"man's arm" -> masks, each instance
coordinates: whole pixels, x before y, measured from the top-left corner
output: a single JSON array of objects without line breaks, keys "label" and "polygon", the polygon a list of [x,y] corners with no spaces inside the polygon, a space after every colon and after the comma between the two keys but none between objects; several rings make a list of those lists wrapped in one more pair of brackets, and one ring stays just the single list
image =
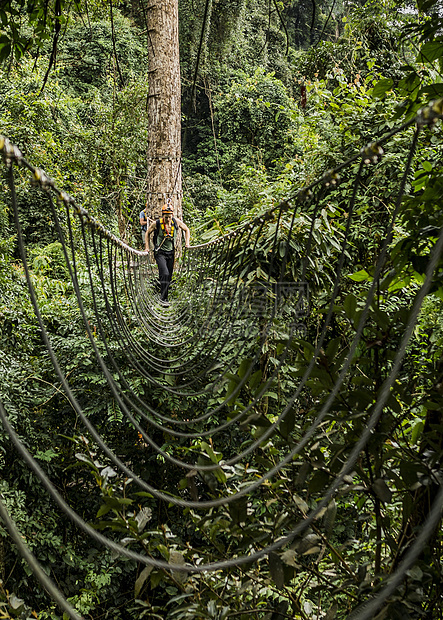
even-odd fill
[{"label": "man's arm", "polygon": [[180,220],[176,218],[177,223],[180,228],[184,231],[185,235],[185,245],[186,247],[190,247],[190,231],[186,224]]},{"label": "man's arm", "polygon": [[147,220],[145,212],[142,212],[140,216],[140,225],[143,226],[147,224]]},{"label": "man's arm", "polygon": [[147,230],[145,238],[145,251],[149,251],[150,249],[150,238],[156,226],[156,221],[154,220],[150,225]]}]

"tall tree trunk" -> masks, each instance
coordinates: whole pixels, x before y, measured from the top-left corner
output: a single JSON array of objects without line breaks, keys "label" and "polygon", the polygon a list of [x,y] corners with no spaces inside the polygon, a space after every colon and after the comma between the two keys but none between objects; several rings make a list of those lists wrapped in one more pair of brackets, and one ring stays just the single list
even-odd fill
[{"label": "tall tree trunk", "polygon": [[162,205],[167,198],[172,198],[175,213],[181,218],[182,214],[181,149],[181,88],[179,54],[178,15],[178,0],[151,0],[147,14],[149,45],[148,143],[147,152],[148,184],[147,206],[150,217],[154,219],[160,214]]}]

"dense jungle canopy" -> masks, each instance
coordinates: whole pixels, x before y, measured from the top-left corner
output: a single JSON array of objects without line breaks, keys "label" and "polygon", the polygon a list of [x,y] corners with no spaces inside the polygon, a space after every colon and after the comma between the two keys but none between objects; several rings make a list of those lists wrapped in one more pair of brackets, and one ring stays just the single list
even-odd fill
[{"label": "dense jungle canopy", "polygon": [[[443,619],[442,531],[443,387],[443,257],[440,250],[443,219],[443,3],[434,0],[178,0],[181,87],[181,208],[196,250],[176,266],[188,279],[177,280],[174,296],[187,302],[185,330],[198,336],[182,341],[174,358],[163,342],[176,343],[175,315],[159,316],[147,340],[143,318],[150,306],[116,321],[139,352],[153,361],[148,381],[129,360],[110,321],[114,301],[144,290],[146,283],[122,277],[124,259],[103,241],[85,237],[78,221],[65,212],[55,218],[54,203],[23,167],[17,167],[14,192],[6,154],[0,178],[0,604],[0,618],[123,620],[147,619],[334,620],[365,617],[365,604],[401,573],[401,577],[370,617],[379,620]],[[149,144],[150,10],[160,0],[0,0],[0,133],[18,147],[29,165],[44,170],[70,197],[126,247],[142,250],[139,219],[150,189]],[[193,292],[205,273],[207,295],[217,287],[222,268],[224,281],[262,286],[266,274],[272,283],[307,281],[310,305],[302,312],[303,331],[289,338],[274,315],[271,330],[260,313],[234,316],[231,298],[224,297],[208,333],[198,321],[202,300]],[[15,435],[72,511],[111,541],[158,563],[153,565],[97,542],[67,517],[12,439]],[[31,281],[45,327],[70,390],[85,416],[86,426],[56,374],[26,282]],[[36,576],[20,545],[22,541],[78,615],[63,610]],[[154,421],[125,415],[126,393],[155,411]],[[112,362],[110,377],[122,389],[122,403],[111,389],[94,352]],[[58,228],[64,229],[79,277],[75,284]],[[176,423],[194,422],[192,441],[169,427]],[[365,150],[364,163],[376,166],[363,172],[361,150],[383,138],[383,149]],[[116,278],[101,285],[104,264],[113,262]],[[345,465],[367,430],[368,438],[347,472]],[[300,316],[299,308],[288,299],[283,316]],[[139,478],[162,492],[161,496],[135,486]],[[181,377],[170,368],[177,359],[190,371]],[[234,562],[271,547],[256,561]],[[110,446],[123,467],[118,469],[103,446]],[[421,548],[408,565],[408,553],[417,541]],[[135,252],[127,271],[144,258]],[[179,459],[195,464],[195,469],[179,467]],[[217,565],[217,570],[197,570],[204,563]],[[21,540],[11,538],[11,518]],[[212,438],[205,424],[221,430]],[[28,274],[20,246],[26,247]]]}]

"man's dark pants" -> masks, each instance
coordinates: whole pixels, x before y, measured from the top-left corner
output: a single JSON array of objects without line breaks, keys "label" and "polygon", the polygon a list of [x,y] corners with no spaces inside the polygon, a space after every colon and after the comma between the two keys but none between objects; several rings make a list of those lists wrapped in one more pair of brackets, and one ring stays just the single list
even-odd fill
[{"label": "man's dark pants", "polygon": [[157,263],[159,272],[160,288],[160,299],[167,302],[168,296],[168,291],[172,276],[174,264],[174,251],[169,252],[167,251],[159,250],[155,255],[155,259]]}]

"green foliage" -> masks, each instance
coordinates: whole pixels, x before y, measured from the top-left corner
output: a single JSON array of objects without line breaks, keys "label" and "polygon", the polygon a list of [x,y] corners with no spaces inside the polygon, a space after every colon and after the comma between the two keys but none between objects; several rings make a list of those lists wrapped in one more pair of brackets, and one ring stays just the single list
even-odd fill
[{"label": "green foliage", "polygon": [[0,15],[2,27],[2,34],[0,38],[0,62],[6,61],[11,54],[17,61],[32,47],[37,48],[44,46],[51,36],[59,32],[62,27],[66,27],[68,16],[67,12],[69,5],[62,0],[55,0],[51,2],[33,2],[25,0],[14,2],[3,3]]},{"label": "green foliage", "polygon": [[[293,121],[297,115],[282,83],[272,75],[266,74],[263,70],[257,69],[253,76],[244,78],[241,82],[232,84],[229,91],[225,96],[215,101],[215,106],[218,113],[219,137],[223,143],[230,142],[231,148],[230,159],[240,161],[246,157],[248,161],[258,160],[269,166],[274,160],[287,157],[287,150],[291,148],[291,130],[294,126]],[[250,148],[245,149],[246,144]]]},{"label": "green foliage", "polygon": [[[401,34],[403,25],[411,20],[407,12],[398,11],[398,2],[375,2],[367,2],[361,7],[354,7],[351,13],[342,18],[345,25],[344,32],[337,41],[324,41],[313,47],[304,54],[296,56],[294,63],[297,70],[305,79],[313,80],[315,78],[324,79],[329,75],[329,79],[333,80],[331,73],[335,67],[352,81],[354,76],[358,74],[366,78],[367,74],[375,68],[391,77],[403,76],[402,66],[404,61],[398,49],[398,40]],[[408,49],[408,43],[405,42],[405,51],[411,53]]]},{"label": "green foliage", "polygon": [[33,270],[37,274],[47,275],[55,279],[65,280],[69,279],[69,272],[65,260],[62,244],[59,242],[55,242],[43,248],[35,248],[31,253],[31,257],[30,258]]},{"label": "green foliage", "polygon": [[[299,121],[299,116],[283,83],[271,74],[267,74],[261,69],[257,69],[252,76],[241,75],[238,80],[230,85],[228,90],[213,97],[215,119],[218,129],[216,138],[208,132],[204,135],[200,132],[200,140],[195,149],[197,154],[186,156],[184,171],[209,176],[214,180],[208,183],[218,182],[229,188],[238,184],[238,180],[243,177],[242,170],[248,170],[252,163],[257,169],[264,168],[272,171],[278,162],[291,157],[295,150],[295,142]],[[191,179],[191,189],[194,184]]]},{"label": "green foliage", "polygon": [[[16,143],[29,161],[42,168],[53,178],[57,185],[67,191],[92,214],[98,215],[111,229],[118,219],[121,234],[131,238],[133,221],[138,223],[140,192],[138,179],[145,174],[146,114],[144,104],[147,93],[147,83],[144,75],[139,79],[133,69],[144,66],[140,45],[135,45],[136,38],[127,23],[119,19],[118,23],[121,27],[116,30],[122,41],[121,49],[128,52],[120,61],[126,83],[120,90],[118,98],[109,96],[116,87],[108,61],[100,60],[107,68],[93,73],[100,81],[100,89],[84,85],[73,71],[68,57],[49,78],[43,95],[41,91],[44,63],[40,61],[31,72],[32,60],[24,60],[19,67],[11,70],[7,80],[2,81],[0,112],[0,131]],[[17,188],[25,240],[29,244],[54,241],[55,233],[48,203],[40,193],[29,190],[27,178]],[[10,210],[2,194],[0,201],[4,223]],[[76,60],[75,71],[86,71],[87,62]],[[112,132],[107,131],[110,125],[114,128]]]},{"label": "green foliage", "polygon": [[423,104],[433,99],[440,99],[443,95],[443,89],[441,83],[443,49],[440,38],[437,34],[441,26],[442,19],[438,12],[438,0],[431,0],[419,6],[423,13],[423,19],[418,22],[412,20],[403,30],[401,38],[408,47],[412,41],[413,48],[406,58],[406,64],[401,65],[401,73],[390,85],[385,79],[376,86],[382,98],[384,95],[384,89],[394,87],[399,98],[396,118],[412,118]]},{"label": "green foliage", "polygon": [[115,54],[112,38],[112,28],[109,18],[97,20],[87,25],[83,20],[75,19],[61,41],[58,55],[59,73],[59,78],[64,88],[75,96],[80,95],[86,99],[93,97],[98,89],[103,96],[112,96],[112,91],[119,90],[142,75],[147,64],[147,54],[144,41],[134,24],[122,17],[115,8],[113,12],[114,18]]},{"label": "green foliage", "polygon": [[[289,86],[291,79],[287,58],[285,57],[286,45],[286,37],[278,13],[264,0],[258,0],[252,3],[247,0],[218,0],[210,4],[200,61],[200,72],[210,83],[225,86],[236,72],[252,74],[258,65],[268,72],[273,72]],[[183,73],[186,82],[193,81],[206,3],[202,0],[181,0],[179,4],[180,16],[180,42]],[[185,91],[185,103],[189,95]]]},{"label": "green foliage", "polygon": [[[30,187],[25,175],[18,177],[18,197],[34,287],[57,357],[88,418],[140,476],[183,498],[215,498],[236,493],[270,469],[304,436],[324,406],[348,356],[392,210],[398,176],[411,137],[388,140],[385,160],[363,174],[339,293],[323,347],[299,399],[280,422],[278,416],[309,365],[330,298],[330,289],[347,219],[355,172],[345,173],[315,215],[305,206],[289,238],[289,217],[268,220],[245,253],[231,256],[232,273],[240,273],[243,283],[260,284],[271,263],[271,251],[276,232],[278,241],[273,276],[281,270],[288,243],[291,251],[283,277],[296,282],[304,265],[311,288],[311,316],[302,318],[306,332],[287,349],[286,322],[297,313],[297,300],[290,300],[273,322],[256,364],[231,341],[213,361],[215,368],[228,369],[222,381],[211,383],[211,394],[187,400],[148,384],[126,366],[122,375],[136,392],[161,412],[182,417],[201,414],[230,399],[212,420],[216,425],[252,407],[238,429],[190,444],[155,430],[151,436],[167,452],[216,469],[191,476],[151,452],[119,409],[96,362],[80,316],[46,198]],[[439,481],[442,453],[442,267],[440,263],[398,376],[367,447],[334,495],[307,529],[284,548],[253,564],[204,575],[156,569],[117,557],[82,536],[60,514],[17,455],[6,434],[0,431],[0,460],[9,477],[1,483],[2,496],[39,561],[82,614],[97,618],[270,618],[274,616],[343,618],[391,577],[425,517]],[[409,323],[410,309],[426,270],[442,221],[441,127],[420,137],[386,264],[348,373],[319,429],[294,461],[250,495],[206,514],[175,508],[137,491],[133,483],[117,473],[82,430],[44,352],[17,251],[7,186],[2,178],[0,198],[0,394],[15,427],[36,459],[76,510],[115,541],[172,564],[213,562],[262,548],[288,533],[316,507],[363,433]],[[206,240],[268,210],[393,126],[439,92],[442,54],[438,14],[406,30],[422,46],[414,55],[406,44],[403,59],[397,50],[398,24],[414,17],[392,12],[390,3],[374,3],[347,16],[341,39],[284,56],[285,36],[276,11],[268,15],[269,2],[213,1],[200,70],[207,91],[198,90],[196,113],[185,112],[190,121],[184,164],[187,214],[199,239]],[[16,142],[30,161],[40,166],[105,225],[130,239],[132,222],[137,223],[147,135],[144,35],[115,10],[116,59],[105,10],[99,2],[88,5],[90,25],[72,17],[60,42],[57,64],[41,93],[49,56],[36,61],[23,52],[38,17],[39,3],[19,32],[14,24],[25,14],[1,15],[0,55],[4,60],[13,48],[20,62],[2,73],[0,84],[0,131]],[[387,617],[431,617],[441,600],[440,532],[435,532],[404,584],[390,597],[381,613]],[[61,615],[34,581],[1,527],[2,575],[9,575],[8,592],[0,590],[0,604],[5,617],[37,611],[42,619]],[[194,72],[204,2],[180,2],[185,104]],[[310,22],[312,3],[275,3],[285,15],[296,17],[289,40],[305,46],[308,35],[315,41],[326,23],[329,6],[322,2],[312,33],[300,26]],[[275,423],[275,433],[256,448],[248,463],[227,467],[225,461],[261,437]],[[81,290],[88,316],[93,314],[91,289],[82,256],[76,256]],[[46,26],[34,34],[44,56],[56,21],[51,4]],[[302,110],[290,96],[303,83],[307,89],[307,106]],[[244,337],[245,348],[257,346],[261,316],[258,322]],[[118,343],[109,338],[109,345],[121,367],[126,359]],[[103,296],[96,299],[105,330],[108,326]],[[97,347],[106,356],[96,325],[90,324]],[[329,26],[345,15],[338,4]],[[306,242],[313,227],[313,245],[306,257]],[[170,380],[159,371],[158,383]],[[433,1],[420,6],[433,11]],[[253,400],[264,389],[260,404]]]}]

